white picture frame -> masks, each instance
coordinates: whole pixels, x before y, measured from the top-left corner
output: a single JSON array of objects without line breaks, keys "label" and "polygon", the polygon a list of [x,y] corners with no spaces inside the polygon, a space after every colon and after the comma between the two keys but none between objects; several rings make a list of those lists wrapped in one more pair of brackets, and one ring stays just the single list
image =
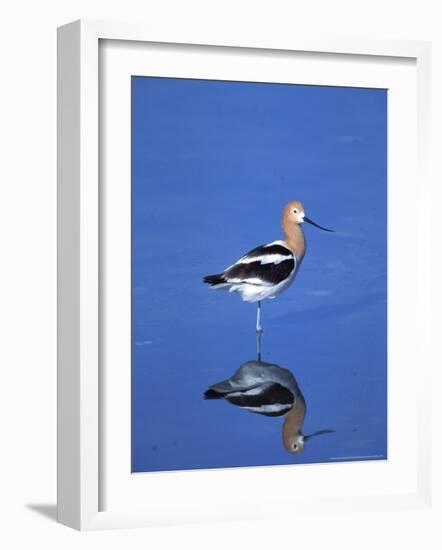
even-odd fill
[{"label": "white picture frame", "polygon": [[[431,289],[431,249],[430,217],[432,193],[429,165],[431,107],[429,93],[430,69],[430,43],[342,37],[314,38],[299,36],[269,44],[263,39],[231,37],[213,40],[203,34],[191,37],[173,32],[171,36],[158,36],[154,31],[141,25],[98,21],[77,21],[59,28],[58,37],[58,213],[58,284],[58,519],[60,523],[83,530],[265,517],[264,498],[281,503],[278,493],[270,492],[274,480],[284,483],[289,469],[268,468],[266,473],[248,470],[249,484],[257,474],[269,481],[262,501],[254,497],[246,505],[228,506],[220,497],[216,505],[200,500],[205,496],[196,489],[215,475],[210,472],[181,473],[180,481],[175,474],[142,481],[153,487],[149,505],[130,504],[131,493],[126,493],[126,499],[114,498],[110,509],[104,504],[102,485],[119,472],[103,462],[103,454],[109,451],[104,437],[103,416],[106,412],[104,391],[115,391],[115,387],[102,387],[103,364],[100,345],[103,323],[101,282],[103,277],[103,232],[110,228],[100,222],[103,193],[100,183],[100,85],[100,45],[104,40],[130,44],[175,44],[175,49],[204,46],[210,58],[210,48],[228,48],[229,54],[247,56],[248,52],[279,55],[295,52],[335,56],[369,56],[382,60],[407,59],[416,64],[418,125],[411,146],[415,146],[418,176],[410,175],[409,183],[419,205],[415,213],[421,243],[416,264],[409,274],[416,290],[410,309],[413,318],[407,330],[418,331],[408,359],[405,353],[397,355],[412,369],[414,359],[420,358],[418,383],[410,390],[416,394],[416,407],[411,410],[416,429],[414,461],[407,466],[416,470],[416,483],[410,488],[352,495],[351,486],[344,496],[332,487],[326,496],[314,490],[311,497],[284,501],[284,506],[275,506],[275,517],[293,512],[314,513],[332,508],[346,514],[357,509],[365,511],[429,506],[431,498],[430,405],[428,397],[431,390],[430,372],[432,363],[430,335]],[[186,500],[176,505],[160,499],[161,485],[168,494],[178,482],[178,492],[186,492]],[[338,476],[350,465],[340,464],[331,475]],[[231,470],[222,474],[234,478],[244,470]],[[310,474],[304,469],[299,476],[311,477],[314,466],[310,466]],[[406,219],[399,216],[396,223],[398,229]],[[351,478],[361,475],[353,471]],[[189,487],[196,487],[192,496]]]}]

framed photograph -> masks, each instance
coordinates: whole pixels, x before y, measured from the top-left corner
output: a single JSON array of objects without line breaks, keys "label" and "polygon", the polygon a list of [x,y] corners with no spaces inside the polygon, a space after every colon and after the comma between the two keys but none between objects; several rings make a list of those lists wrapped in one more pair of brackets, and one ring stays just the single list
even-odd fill
[{"label": "framed photograph", "polygon": [[429,406],[431,351],[429,323],[432,238],[427,220],[431,202],[428,149],[430,45],[426,43],[338,38],[295,37],[272,44],[239,37],[211,40],[203,36],[160,36],[143,26],[80,20],[59,29],[58,87],[59,121],[59,200],[58,521],[80,530],[273,517],[334,509],[349,512],[428,506],[431,494]]}]

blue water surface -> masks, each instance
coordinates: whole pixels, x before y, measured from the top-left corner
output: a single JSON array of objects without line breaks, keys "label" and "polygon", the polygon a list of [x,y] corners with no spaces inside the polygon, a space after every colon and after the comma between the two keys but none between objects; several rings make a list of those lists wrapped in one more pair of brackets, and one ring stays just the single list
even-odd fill
[{"label": "blue water surface", "polygon": [[[132,77],[132,462],[133,472],[383,459],[387,458],[387,291],[386,266],[387,176],[387,90]],[[237,295],[212,290],[201,282],[204,275],[220,272],[254,246],[281,238],[280,217],[283,205],[290,199],[301,199],[310,218],[337,231],[334,235],[303,224],[308,245],[306,256],[293,286],[275,300],[263,304],[263,359],[293,371],[308,404],[304,433],[330,428],[336,431],[310,440],[301,455],[291,456],[281,444],[281,419],[252,414],[221,401],[204,401],[202,395],[208,386],[230,376],[243,362],[255,358],[255,305],[241,302]]]}]

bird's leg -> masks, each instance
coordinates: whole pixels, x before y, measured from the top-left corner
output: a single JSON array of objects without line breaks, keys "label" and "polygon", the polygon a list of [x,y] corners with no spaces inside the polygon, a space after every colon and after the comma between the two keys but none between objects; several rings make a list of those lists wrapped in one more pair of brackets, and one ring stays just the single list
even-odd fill
[{"label": "bird's leg", "polygon": [[261,361],[261,337],[263,330],[261,322],[261,303],[262,302],[258,301],[257,309],[256,330],[257,353],[257,357],[258,361]]},{"label": "bird's leg", "polygon": [[259,363],[261,360],[261,338],[262,332],[256,332],[256,337],[257,355],[257,359]]},{"label": "bird's leg", "polygon": [[258,301],[257,305],[257,309],[256,328],[256,332],[258,333],[262,333],[263,331],[262,325],[261,322],[261,303],[262,302]]}]

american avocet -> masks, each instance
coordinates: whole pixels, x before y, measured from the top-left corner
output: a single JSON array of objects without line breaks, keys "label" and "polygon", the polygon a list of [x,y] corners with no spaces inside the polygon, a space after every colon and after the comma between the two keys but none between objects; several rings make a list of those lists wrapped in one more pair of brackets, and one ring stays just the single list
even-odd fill
[{"label": "american avocet", "polygon": [[239,293],[243,301],[257,303],[256,331],[259,336],[262,332],[261,313],[261,302],[266,299],[273,299],[283,291],[292,283],[303,260],[306,246],[305,239],[301,224],[306,222],[328,232],[334,232],[317,224],[306,216],[302,203],[298,201],[291,201],[285,206],[282,216],[282,228],[285,236],[285,240],[277,240],[265,245],[258,246],[243,256],[236,262],[221,273],[204,277],[203,281],[215,289],[223,289]]},{"label": "american avocet", "polygon": [[289,453],[298,454],[303,451],[305,442],[314,436],[332,432],[335,430],[321,430],[308,435],[301,433],[306,413],[306,402],[295,378],[290,371],[275,364],[251,360],[242,365],[231,378],[210,386],[204,395],[204,399],[224,399],[236,406],[252,412],[268,416],[285,416],[282,431],[282,437],[284,446]]}]

